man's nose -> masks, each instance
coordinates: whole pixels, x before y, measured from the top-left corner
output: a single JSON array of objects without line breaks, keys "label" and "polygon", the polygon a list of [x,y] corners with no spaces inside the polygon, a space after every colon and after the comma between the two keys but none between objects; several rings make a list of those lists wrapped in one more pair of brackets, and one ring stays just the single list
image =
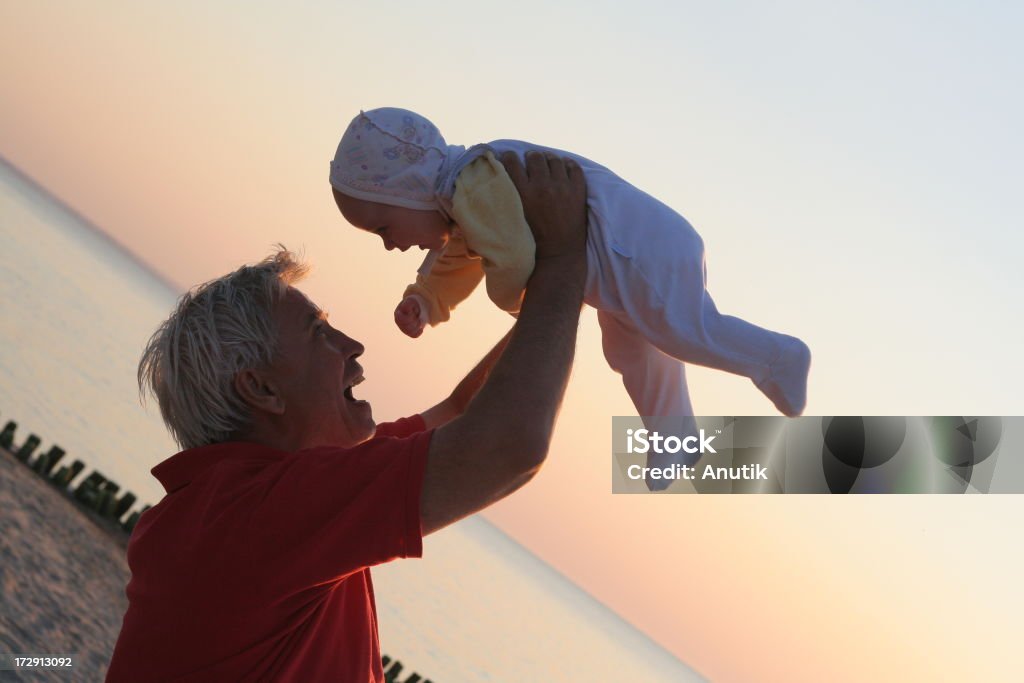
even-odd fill
[{"label": "man's nose", "polygon": [[342,334],[343,338],[343,346],[346,358],[353,359],[359,357],[364,353],[365,349],[363,345],[356,340],[351,338],[346,335]]}]

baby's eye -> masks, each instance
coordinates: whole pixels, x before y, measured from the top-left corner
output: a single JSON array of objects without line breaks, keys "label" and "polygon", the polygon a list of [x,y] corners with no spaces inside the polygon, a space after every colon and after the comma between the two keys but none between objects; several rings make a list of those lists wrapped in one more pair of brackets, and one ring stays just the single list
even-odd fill
[{"label": "baby's eye", "polygon": [[380,227],[375,230],[375,234],[381,235],[385,232],[386,228],[386,226],[384,227]]}]

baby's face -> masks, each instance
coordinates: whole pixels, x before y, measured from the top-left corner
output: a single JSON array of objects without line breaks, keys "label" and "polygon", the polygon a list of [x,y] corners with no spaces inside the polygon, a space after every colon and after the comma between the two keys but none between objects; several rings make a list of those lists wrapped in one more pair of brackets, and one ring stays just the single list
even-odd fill
[{"label": "baby's face", "polygon": [[334,191],[334,198],[341,213],[346,220],[355,227],[380,236],[387,250],[397,249],[404,251],[414,246],[424,249],[433,249],[442,248],[447,244],[452,227],[439,211],[408,209],[354,198]]}]

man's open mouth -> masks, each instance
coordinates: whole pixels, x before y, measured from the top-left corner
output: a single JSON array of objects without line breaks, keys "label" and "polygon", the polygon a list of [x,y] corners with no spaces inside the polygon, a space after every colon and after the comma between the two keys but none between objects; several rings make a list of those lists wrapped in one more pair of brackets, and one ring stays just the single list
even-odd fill
[{"label": "man's open mouth", "polygon": [[365,379],[364,375],[359,375],[344,389],[343,394],[348,401],[366,403],[362,400],[356,399],[353,394],[353,387],[362,383]]}]

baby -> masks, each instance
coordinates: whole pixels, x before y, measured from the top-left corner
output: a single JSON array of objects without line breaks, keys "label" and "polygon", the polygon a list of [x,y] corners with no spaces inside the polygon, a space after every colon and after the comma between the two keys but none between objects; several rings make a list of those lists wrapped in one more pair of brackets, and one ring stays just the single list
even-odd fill
[{"label": "baby", "polygon": [[805,406],[811,352],[801,340],[719,313],[707,291],[702,239],[684,217],[598,164],[576,155],[514,140],[500,140],[467,148],[447,144],[435,126],[418,114],[394,107],[362,112],[347,127],[329,171],[336,204],[346,220],[356,227],[380,236],[387,250],[417,247],[431,251],[394,313],[396,322],[405,334],[417,338],[425,327],[447,321],[451,311],[485,278],[488,295],[497,306],[515,315],[533,267],[534,242],[515,186],[497,156],[510,151],[521,157],[531,149],[574,159],[584,171],[588,195],[587,279],[585,302],[597,309],[605,358],[618,374],[641,417],[693,415],[682,362],[707,366],[747,377],[787,416],[800,416]]}]

